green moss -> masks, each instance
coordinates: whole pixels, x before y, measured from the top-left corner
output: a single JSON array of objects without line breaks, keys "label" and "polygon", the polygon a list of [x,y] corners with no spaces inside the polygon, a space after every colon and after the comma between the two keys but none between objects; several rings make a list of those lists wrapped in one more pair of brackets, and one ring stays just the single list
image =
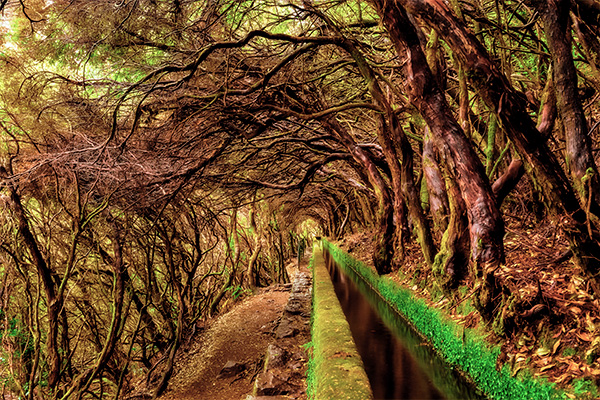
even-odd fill
[{"label": "green moss", "polygon": [[312,341],[303,346],[305,347],[309,356],[307,365],[306,378],[307,395],[308,399],[315,399],[315,363],[314,346]]},{"label": "green moss", "polygon": [[564,357],[568,357],[573,356],[578,353],[577,352],[575,349],[568,347],[564,349],[562,354]]},{"label": "green moss", "polygon": [[596,384],[591,380],[587,378],[579,378],[574,380],[572,386],[573,386],[574,392],[578,399],[597,399],[600,397],[600,393]]},{"label": "green moss", "polygon": [[490,398],[500,400],[509,399],[513,400],[556,399],[565,397],[553,384],[529,378],[525,379],[517,379],[512,377],[507,366],[498,371],[496,367],[496,361],[500,352],[499,348],[491,348],[469,331],[464,332],[453,323],[447,319],[437,310],[428,307],[424,301],[414,298],[409,290],[404,289],[385,277],[381,278],[375,274],[372,270],[328,242],[324,241],[324,245],[343,270],[351,269],[380,293],[384,299],[396,309],[419,332],[429,341],[438,355],[451,365],[461,370]]},{"label": "green moss", "polygon": [[313,314],[311,327],[313,348],[307,379],[309,398],[324,400],[368,400],[373,398],[370,385],[360,357],[353,341],[349,326],[343,313],[321,255],[315,252],[313,256]]}]

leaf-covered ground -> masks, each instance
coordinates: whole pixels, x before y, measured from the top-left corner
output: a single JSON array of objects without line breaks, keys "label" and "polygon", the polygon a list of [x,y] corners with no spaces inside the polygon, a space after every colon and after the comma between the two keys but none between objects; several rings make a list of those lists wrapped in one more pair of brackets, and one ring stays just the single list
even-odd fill
[{"label": "leaf-covered ground", "polygon": [[[533,375],[554,382],[568,391],[571,398],[597,398],[598,393],[596,385],[600,380],[600,301],[589,294],[587,283],[580,272],[569,259],[566,240],[558,228],[559,221],[545,219],[533,225],[527,222],[528,218],[508,215],[505,238],[506,261],[498,275],[508,289],[504,300],[513,304],[503,316],[506,329],[503,336],[499,329],[490,325],[485,326],[471,302],[472,287],[466,279],[453,296],[444,295],[439,291],[430,291],[434,279],[424,266],[422,255],[417,245],[410,245],[402,269],[391,273],[390,277],[395,281],[412,289],[417,296],[423,298],[436,308],[442,309],[459,324],[475,329],[492,344],[501,346],[502,352],[498,360],[498,367],[507,363],[514,375]],[[340,244],[346,251],[366,264],[372,266],[370,254],[372,234],[362,233],[345,238]],[[497,301],[498,308],[504,303]]]}]

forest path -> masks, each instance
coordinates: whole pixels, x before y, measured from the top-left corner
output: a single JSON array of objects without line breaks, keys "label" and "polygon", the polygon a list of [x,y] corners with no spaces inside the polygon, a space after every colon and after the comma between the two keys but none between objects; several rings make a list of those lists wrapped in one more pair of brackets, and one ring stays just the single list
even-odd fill
[{"label": "forest path", "polygon": [[[268,344],[274,341],[274,333],[289,296],[289,286],[277,285],[261,290],[258,294],[248,297],[211,323],[206,331],[202,332],[192,345],[187,353],[181,355],[175,373],[166,392],[160,399],[165,400],[231,400],[244,399],[245,395],[251,393],[255,377],[261,367]],[[244,363],[247,367],[243,373],[227,377],[219,377],[220,372],[228,361]]]}]

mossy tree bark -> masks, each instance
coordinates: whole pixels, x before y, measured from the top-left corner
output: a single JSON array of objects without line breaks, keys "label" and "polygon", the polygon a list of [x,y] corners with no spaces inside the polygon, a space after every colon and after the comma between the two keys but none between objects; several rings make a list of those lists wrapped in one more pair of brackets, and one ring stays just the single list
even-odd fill
[{"label": "mossy tree bark", "polygon": [[513,159],[505,171],[492,185],[492,190],[495,196],[499,208],[507,195],[514,189],[524,173],[523,161],[517,159]]},{"label": "mossy tree bark", "polygon": [[448,199],[446,186],[437,159],[434,145],[429,128],[425,127],[422,157],[422,166],[423,174],[426,184],[429,197],[429,201],[430,213],[433,219],[435,230],[440,232],[444,232],[448,226],[448,221],[450,214],[450,207]]},{"label": "mossy tree bark", "polygon": [[373,0],[398,54],[407,56],[404,68],[407,79],[407,89],[412,103],[419,111],[431,130],[433,137],[446,160],[446,164],[460,189],[467,208],[470,235],[471,257],[476,266],[479,289],[477,302],[484,318],[491,318],[494,310],[494,301],[502,293],[496,282],[495,271],[504,258],[503,239],[504,225],[483,166],[464,133],[452,114],[444,95],[439,88],[428,65],[419,40],[416,29],[410,21],[406,12],[399,1]]},{"label": "mossy tree bark", "polygon": [[[430,228],[423,211],[420,199],[419,191],[415,183],[413,162],[413,151],[407,136],[402,127],[397,115],[394,111],[391,102],[384,93],[375,74],[362,54],[351,40],[345,38],[340,46],[346,50],[355,61],[368,86],[369,91],[376,104],[382,108],[384,112],[380,117],[380,130],[378,138],[391,172],[395,206],[395,210],[401,211],[402,204],[398,204],[404,199],[408,207],[408,214],[415,225],[420,246],[426,263],[432,266],[436,251]],[[403,232],[402,227],[399,223],[396,230],[396,236],[402,238]]]},{"label": "mossy tree bark", "polygon": [[393,242],[394,228],[393,220],[394,216],[392,197],[387,185],[376,166],[366,151],[357,144],[352,136],[335,118],[330,116],[319,119],[326,131],[330,132],[335,135],[351,154],[355,161],[366,168],[369,182],[372,187],[378,202],[378,207],[376,215],[377,225],[377,232],[374,242],[373,261],[376,269],[379,274],[389,273],[394,250]]},{"label": "mossy tree bark", "polygon": [[[228,241],[232,241],[231,245],[227,242],[227,254],[226,259],[230,261],[231,270],[227,278],[211,302],[209,309],[209,315],[212,316],[216,315],[220,303],[233,283],[238,269],[241,252],[239,244],[239,239],[237,229],[238,224],[237,219],[237,208],[233,212],[231,219],[231,228],[230,233],[231,237],[227,237]],[[280,268],[284,268],[283,262],[279,262]]]},{"label": "mossy tree bark", "polygon": [[257,287],[259,283],[259,275],[257,269],[257,261],[262,249],[261,239],[257,228],[256,217],[256,195],[255,195],[251,206],[249,219],[250,221],[250,229],[254,242],[254,247],[251,254],[246,271],[246,287],[253,289]]},{"label": "mossy tree bark", "polygon": [[571,4],[569,0],[549,0],[535,3],[541,15],[551,55],[554,86],[557,107],[565,133],[566,147],[565,153],[567,169],[570,173],[575,190],[582,204],[586,204],[591,201],[590,208],[595,215],[600,215],[600,190],[598,170],[593,158],[590,138],[587,133],[587,125],[582,104],[578,96],[577,73],[573,59],[570,32],[571,27],[569,15]]},{"label": "mossy tree bark", "polygon": [[[448,195],[449,211],[449,218],[447,227],[442,237],[439,251],[436,255],[433,270],[436,280],[444,291],[449,292],[456,288],[461,278],[465,277],[466,271],[466,267],[469,262],[469,231],[466,205],[461,195],[460,189],[453,179],[449,177],[446,180],[446,186]],[[474,278],[478,277],[475,271]]]},{"label": "mossy tree bark", "polygon": [[436,255],[432,269],[437,282],[444,291],[450,291],[456,287],[459,281],[466,273],[466,266],[469,260],[469,237],[467,213],[466,207],[458,186],[450,177],[444,178],[436,157],[434,145],[429,128],[425,128],[423,148],[423,171],[430,196],[430,208],[436,228],[443,233],[439,250]]},{"label": "mossy tree bark", "polygon": [[555,214],[563,216],[562,227],[567,235],[573,252],[575,263],[590,277],[594,292],[600,295],[600,285],[597,277],[600,272],[600,247],[595,239],[590,237],[587,227],[587,217],[581,206],[575,193],[558,161],[548,147],[544,138],[527,112],[527,100],[525,96],[513,88],[506,77],[492,60],[483,46],[452,13],[444,3],[432,0],[395,0],[386,7],[404,6],[409,12],[435,27],[462,64],[472,85],[476,88],[484,102],[495,111],[507,135],[511,140],[525,164],[526,171],[532,180],[537,190],[542,193],[546,207]]},{"label": "mossy tree bark", "polygon": [[[10,184],[7,184],[11,200],[13,211],[18,221],[18,227],[19,233],[30,255],[32,262],[36,269],[46,297],[47,309],[46,348],[47,362],[49,367],[48,380],[48,385],[53,388],[59,387],[59,383],[61,376],[61,370],[62,358],[60,354],[58,341],[59,331],[59,317],[64,301],[53,278],[53,272],[43,255],[41,250],[35,237],[31,230],[25,209],[22,202],[21,197],[16,188]],[[5,176],[6,172],[3,167],[0,167],[0,174]]]}]

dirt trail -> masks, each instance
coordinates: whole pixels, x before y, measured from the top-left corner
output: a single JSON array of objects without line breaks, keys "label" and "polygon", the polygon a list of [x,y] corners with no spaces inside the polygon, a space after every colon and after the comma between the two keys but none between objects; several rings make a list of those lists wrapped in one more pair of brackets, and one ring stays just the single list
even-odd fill
[{"label": "dirt trail", "polygon": [[[274,341],[274,332],[290,293],[289,287],[275,286],[264,289],[258,294],[244,300],[227,313],[217,318],[193,345],[187,354],[182,355],[178,363],[180,368],[172,378],[167,391],[160,399],[165,400],[232,400],[245,399],[245,395],[251,393],[255,376],[259,372],[268,344]],[[228,361],[241,362],[247,366],[244,372],[229,377],[218,377],[219,373]]]}]

